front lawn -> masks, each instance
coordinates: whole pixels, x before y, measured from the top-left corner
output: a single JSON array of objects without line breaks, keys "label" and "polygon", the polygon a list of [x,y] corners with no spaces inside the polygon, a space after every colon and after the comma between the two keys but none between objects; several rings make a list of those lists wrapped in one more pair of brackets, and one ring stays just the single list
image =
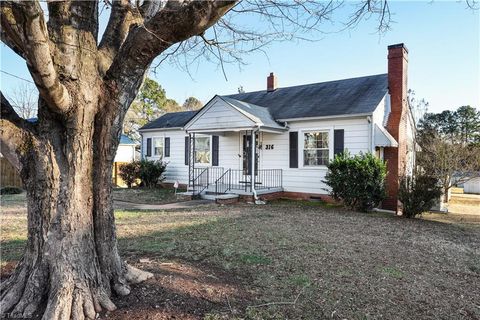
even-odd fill
[{"label": "front lawn", "polygon": [[[480,221],[474,216],[459,220],[446,215],[428,215],[423,219],[396,218],[385,214],[366,214],[298,202],[279,201],[261,206],[242,204],[231,206],[210,206],[185,210],[155,211],[117,211],[116,216],[120,248],[125,258],[131,263],[155,274],[154,278],[134,287],[130,296],[115,299],[118,310],[108,315],[108,319],[283,319],[480,319]],[[20,254],[18,243],[14,246],[14,234],[26,234],[25,220],[17,214],[8,212],[2,216],[2,247],[9,245],[9,255],[1,257],[14,260]]]},{"label": "front lawn", "polygon": [[[135,203],[140,204],[163,204],[177,202],[177,199],[173,188],[154,188],[150,189],[146,188],[113,188],[113,196],[114,200],[118,201],[122,201]],[[180,190],[177,192],[181,192],[185,190]]]}]

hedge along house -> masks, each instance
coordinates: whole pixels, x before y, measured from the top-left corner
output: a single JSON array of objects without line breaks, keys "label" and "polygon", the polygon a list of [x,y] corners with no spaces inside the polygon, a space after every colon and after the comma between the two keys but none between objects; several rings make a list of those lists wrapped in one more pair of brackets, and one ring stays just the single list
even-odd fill
[{"label": "hedge along house", "polygon": [[142,136],[142,156],[147,159],[163,160],[169,163],[166,172],[166,181],[185,184],[193,194],[226,194],[249,195],[257,197],[282,196],[296,198],[326,197],[328,193],[323,180],[327,171],[327,164],[337,154],[347,150],[352,154],[371,152],[388,161],[388,197],[383,207],[395,211],[398,207],[397,197],[399,176],[412,170],[414,155],[413,138],[415,127],[407,102],[407,75],[408,51],[402,43],[388,47],[388,73],[370,76],[282,88],[278,88],[276,76],[272,73],[267,77],[267,90],[223,96],[216,95],[203,108],[196,112],[169,113],[149,123],[140,129]]}]

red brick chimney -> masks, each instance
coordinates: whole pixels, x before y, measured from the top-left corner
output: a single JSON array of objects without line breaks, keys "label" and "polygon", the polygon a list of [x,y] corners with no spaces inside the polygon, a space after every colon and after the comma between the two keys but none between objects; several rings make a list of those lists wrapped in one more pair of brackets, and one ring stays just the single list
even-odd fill
[{"label": "red brick chimney", "polygon": [[388,171],[387,178],[387,188],[388,196],[382,205],[385,209],[397,211],[397,214],[401,214],[401,204],[398,200],[399,181],[405,172],[407,156],[407,142],[406,137],[408,109],[407,94],[408,64],[408,51],[404,44],[402,43],[388,46],[388,86],[390,97],[391,110],[388,118],[387,127],[388,132],[393,136],[398,143],[399,147],[387,147],[384,151],[384,158],[387,162],[387,167]]},{"label": "red brick chimney", "polygon": [[268,92],[275,91],[277,88],[277,79],[273,72],[271,72],[269,76],[267,78],[267,90]]}]

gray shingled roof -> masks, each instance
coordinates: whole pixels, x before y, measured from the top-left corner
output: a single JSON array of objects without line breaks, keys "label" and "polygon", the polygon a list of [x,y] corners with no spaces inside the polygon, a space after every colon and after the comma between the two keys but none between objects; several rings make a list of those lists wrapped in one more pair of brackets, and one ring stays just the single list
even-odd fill
[{"label": "gray shingled roof", "polygon": [[[228,101],[237,107],[259,118],[268,126],[277,127],[278,123],[274,120],[315,117],[362,114],[373,112],[388,91],[388,74],[383,74],[369,76],[281,88],[269,92],[265,90],[260,91],[221,96],[224,100]],[[195,115],[197,111],[186,111],[166,114],[142,127],[141,129],[165,128],[174,127],[182,127]]]},{"label": "gray shingled roof", "polygon": [[263,107],[250,103],[242,101],[237,100],[226,96],[222,97],[220,95],[220,98],[238,108],[256,118],[251,120],[262,122],[264,126],[273,128],[284,129],[284,127],[278,124],[273,118],[270,113],[268,108]]},{"label": "gray shingled roof", "polygon": [[180,112],[168,113],[148,123],[139,129],[141,130],[147,129],[162,128],[171,128],[182,127],[195,115],[197,111],[183,111],[185,112]]},{"label": "gray shingled roof", "polygon": [[273,118],[277,120],[283,119],[360,114],[373,112],[374,110],[388,91],[388,79],[387,74],[381,74],[370,76],[318,83],[276,89],[275,91],[269,92],[265,90],[253,92],[235,94],[226,96],[231,98],[268,108]]}]

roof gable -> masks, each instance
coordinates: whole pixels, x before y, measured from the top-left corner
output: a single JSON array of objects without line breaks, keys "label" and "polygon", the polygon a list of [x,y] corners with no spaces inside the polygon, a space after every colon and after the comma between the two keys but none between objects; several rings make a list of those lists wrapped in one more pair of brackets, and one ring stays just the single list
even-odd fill
[{"label": "roof gable", "polygon": [[186,123],[184,129],[187,130],[202,130],[237,127],[253,127],[256,123],[255,118],[248,113],[236,107],[231,103],[228,102],[220,96],[216,96],[208,102],[191,120]]}]

